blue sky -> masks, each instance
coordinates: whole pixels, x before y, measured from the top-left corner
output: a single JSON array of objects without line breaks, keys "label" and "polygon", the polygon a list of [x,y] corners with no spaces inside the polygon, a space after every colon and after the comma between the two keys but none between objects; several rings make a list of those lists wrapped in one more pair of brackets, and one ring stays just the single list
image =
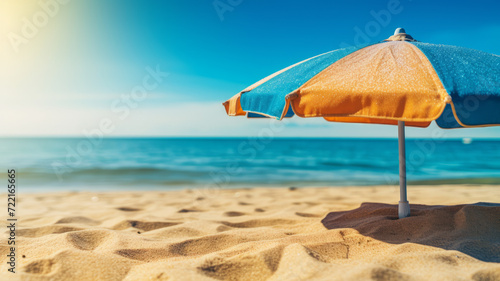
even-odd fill
[{"label": "blue sky", "polygon": [[[403,27],[418,41],[462,46],[500,54],[500,4],[496,1],[428,1],[424,0],[378,1],[310,1],[240,0],[100,1],[96,0],[76,1],[42,0],[45,6],[36,1],[28,4],[13,0],[5,0],[0,5],[2,19],[1,60],[9,62],[0,66],[2,77],[0,90],[6,102],[0,106],[0,119],[17,121],[0,124],[0,136],[81,136],[87,132],[99,129],[103,119],[111,119],[114,128],[104,135],[113,136],[253,136],[270,126],[269,122],[226,117],[220,103],[259,79],[296,62],[365,39],[380,41],[390,36],[397,27]],[[371,136],[388,137],[395,136],[396,128],[388,126],[339,124],[293,118],[277,136]],[[169,73],[144,99],[130,107],[130,113],[125,116],[112,109],[112,103],[118,103],[144,80],[148,67]],[[53,13],[28,42],[13,47],[12,34],[23,36],[24,18],[34,23],[47,6]],[[445,137],[500,137],[500,128],[445,131]],[[408,136],[428,137],[437,130],[434,126],[428,129],[409,129]]]}]

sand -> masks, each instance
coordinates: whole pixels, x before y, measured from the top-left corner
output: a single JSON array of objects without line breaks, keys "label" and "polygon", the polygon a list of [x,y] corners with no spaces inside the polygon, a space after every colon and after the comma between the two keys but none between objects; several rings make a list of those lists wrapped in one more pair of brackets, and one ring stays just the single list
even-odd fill
[{"label": "sand", "polygon": [[[421,205],[412,205],[412,216],[401,220],[396,219],[397,187],[372,187],[281,189],[265,188],[230,190],[189,190],[169,192],[61,192],[50,194],[19,194],[17,244],[17,274],[7,273],[7,232],[3,231],[0,246],[0,280],[463,280],[500,280],[500,204],[473,204],[477,202],[500,202],[500,186],[410,186],[409,191],[409,202]],[[0,204],[5,211],[5,201]]]}]

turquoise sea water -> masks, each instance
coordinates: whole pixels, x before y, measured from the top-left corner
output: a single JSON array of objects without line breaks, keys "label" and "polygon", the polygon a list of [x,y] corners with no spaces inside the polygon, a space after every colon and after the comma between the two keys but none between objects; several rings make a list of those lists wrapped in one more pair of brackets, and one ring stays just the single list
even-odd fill
[{"label": "turquoise sea water", "polygon": [[[219,187],[224,188],[266,186],[290,187],[398,184],[398,154],[397,139],[349,139],[293,138],[260,139],[256,138],[126,138],[95,140],[72,138],[0,139],[0,160],[1,178],[5,180],[7,169],[16,169],[19,179],[19,189],[27,191],[74,190],[133,190]],[[500,184],[500,140],[474,140],[470,143],[462,140],[429,140],[407,140],[408,180],[410,184],[459,183],[479,183]]]}]

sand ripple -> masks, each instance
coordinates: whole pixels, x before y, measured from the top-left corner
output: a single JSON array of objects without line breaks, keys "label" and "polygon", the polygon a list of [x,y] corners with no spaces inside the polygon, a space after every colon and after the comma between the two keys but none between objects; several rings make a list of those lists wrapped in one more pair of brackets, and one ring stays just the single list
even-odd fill
[{"label": "sand ripple", "polygon": [[202,194],[198,191],[159,192],[77,193],[22,195],[22,214],[18,233],[18,272],[15,276],[7,274],[5,232],[0,245],[0,280],[120,280],[473,280],[477,281],[500,280],[500,205],[488,203],[469,204],[478,201],[500,201],[500,188],[483,186],[443,186],[439,187],[410,187],[410,201],[426,204],[411,206],[412,217],[397,220],[396,205],[364,202],[389,202],[397,200],[397,188],[393,187],[229,190]]}]

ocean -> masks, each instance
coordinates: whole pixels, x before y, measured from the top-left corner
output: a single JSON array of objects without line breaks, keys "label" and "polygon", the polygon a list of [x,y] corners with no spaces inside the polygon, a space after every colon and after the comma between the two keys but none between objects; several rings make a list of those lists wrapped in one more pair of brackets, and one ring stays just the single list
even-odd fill
[{"label": "ocean", "polygon": [[[317,138],[280,138],[270,139],[248,138],[111,138],[99,140],[72,138],[2,138],[0,142],[0,158],[1,178],[6,180],[7,169],[15,169],[18,177],[18,191],[41,192],[63,190],[160,190],[192,188],[205,188],[274,187],[337,186],[398,184],[398,148],[397,139],[339,139]],[[500,140],[452,140],[408,139],[407,144],[408,184],[436,184],[457,183],[500,184]]]}]

